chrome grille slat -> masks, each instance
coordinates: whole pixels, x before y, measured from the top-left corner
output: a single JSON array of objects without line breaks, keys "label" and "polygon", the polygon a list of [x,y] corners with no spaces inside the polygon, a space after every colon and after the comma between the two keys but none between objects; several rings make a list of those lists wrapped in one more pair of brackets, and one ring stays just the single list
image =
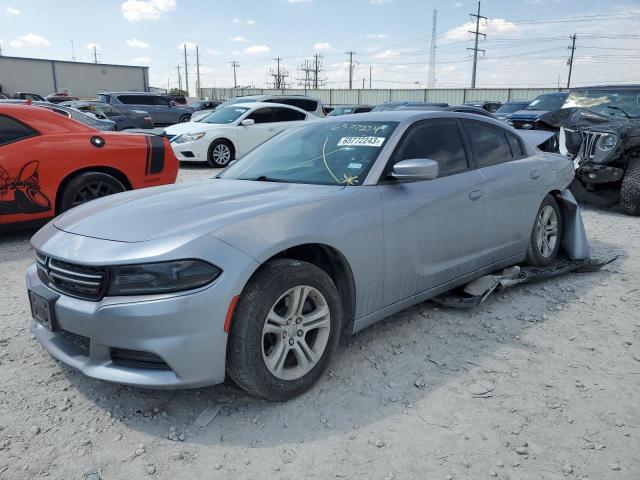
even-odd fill
[{"label": "chrome grille slat", "polygon": [[100,299],[104,296],[108,283],[108,273],[106,268],[75,264],[49,257],[40,252],[35,252],[36,262],[41,280],[51,288],[57,291],[74,297],[96,301]]},{"label": "chrome grille slat", "polygon": [[586,131],[581,133],[583,138],[581,146],[581,156],[583,159],[590,160],[594,158],[597,144],[601,136],[606,134],[599,132],[590,132]]}]

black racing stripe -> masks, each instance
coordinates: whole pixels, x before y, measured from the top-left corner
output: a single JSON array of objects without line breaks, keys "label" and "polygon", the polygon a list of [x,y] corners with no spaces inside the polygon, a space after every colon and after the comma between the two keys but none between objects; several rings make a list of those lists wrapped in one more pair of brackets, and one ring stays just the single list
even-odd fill
[{"label": "black racing stripe", "polygon": [[152,175],[157,174],[162,172],[164,167],[165,146],[162,138],[157,136],[150,136],[151,148],[151,155],[150,166],[148,174]]},{"label": "black racing stripe", "polygon": [[149,175],[150,155],[150,141],[148,136],[145,136],[146,151],[145,170],[145,175]]}]

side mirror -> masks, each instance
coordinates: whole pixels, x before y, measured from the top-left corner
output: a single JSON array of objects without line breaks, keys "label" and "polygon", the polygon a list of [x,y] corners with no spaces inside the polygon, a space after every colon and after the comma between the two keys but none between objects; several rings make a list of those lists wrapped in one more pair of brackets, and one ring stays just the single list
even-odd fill
[{"label": "side mirror", "polygon": [[241,125],[244,126],[248,126],[253,125],[255,124],[255,120],[251,119],[245,119],[241,121]]},{"label": "side mirror", "polygon": [[398,180],[429,180],[437,178],[438,174],[438,163],[431,159],[408,159],[397,162],[393,167],[391,174],[392,177]]}]

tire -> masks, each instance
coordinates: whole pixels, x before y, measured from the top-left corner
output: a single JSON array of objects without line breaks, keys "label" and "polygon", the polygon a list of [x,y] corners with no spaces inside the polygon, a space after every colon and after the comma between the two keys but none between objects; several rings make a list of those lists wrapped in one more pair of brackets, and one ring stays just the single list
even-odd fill
[{"label": "tire", "polygon": [[620,202],[622,209],[628,215],[640,216],[640,158],[631,161],[627,167],[621,183]]},{"label": "tire", "polygon": [[71,179],[64,188],[60,198],[58,214],[88,201],[108,195],[125,191],[126,188],[119,180],[112,176],[101,172],[85,172],[79,174]]},{"label": "tire", "polygon": [[190,121],[191,120],[191,116],[189,115],[184,115],[179,118],[179,123],[185,123]]},{"label": "tire", "polygon": [[[560,209],[554,198],[550,195],[546,195],[536,215],[530,238],[527,254],[526,262],[531,265],[539,267],[545,267],[552,264],[556,261],[561,246],[563,227],[562,217]],[[545,234],[541,229],[546,230]]]},{"label": "tire", "polygon": [[[324,271],[312,264],[291,259],[280,259],[267,262],[250,281],[244,289],[233,316],[227,347],[227,374],[239,386],[251,394],[272,401],[286,401],[308,390],[325,371],[338,344],[342,323],[342,305],[335,285]],[[306,293],[302,312],[299,317],[291,313],[294,298]],[[304,317],[314,313],[323,316],[305,321]]]},{"label": "tire", "polygon": [[214,168],[225,168],[235,157],[235,152],[232,144],[225,140],[219,139],[212,142],[209,147],[207,155],[207,163]]}]

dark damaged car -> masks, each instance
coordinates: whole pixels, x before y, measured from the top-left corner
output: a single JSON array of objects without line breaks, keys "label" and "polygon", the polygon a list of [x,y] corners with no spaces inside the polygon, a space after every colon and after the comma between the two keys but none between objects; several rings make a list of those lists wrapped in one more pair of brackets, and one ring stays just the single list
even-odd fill
[{"label": "dark damaged car", "polygon": [[569,95],[562,109],[542,115],[537,121],[543,125],[558,130],[558,148],[560,152],[573,158],[576,176],[571,188],[575,196],[582,201],[603,206],[612,206],[618,203],[626,214],[640,215],[640,84],[630,86],[608,86],[573,89]]},{"label": "dark damaged car", "polygon": [[563,92],[551,93],[542,94],[537,97],[522,110],[512,113],[507,123],[517,129],[531,130],[542,129],[538,122],[540,117],[550,111],[554,111],[562,107],[567,97],[567,93]]}]

